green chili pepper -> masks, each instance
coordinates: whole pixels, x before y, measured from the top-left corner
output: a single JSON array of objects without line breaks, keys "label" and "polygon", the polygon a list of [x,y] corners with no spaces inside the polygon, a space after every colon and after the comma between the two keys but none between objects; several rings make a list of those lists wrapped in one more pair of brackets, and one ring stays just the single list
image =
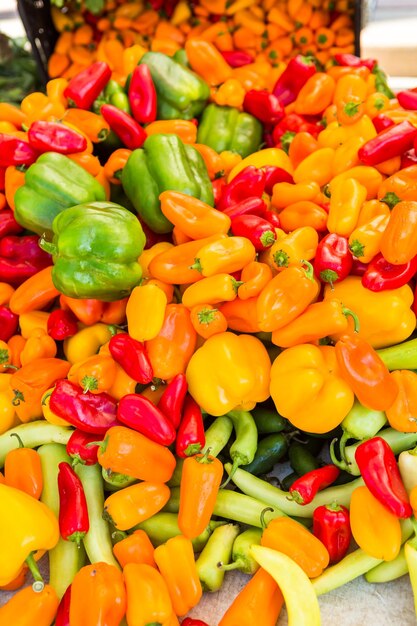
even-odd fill
[{"label": "green chili pepper", "polygon": [[292,472],[288,474],[280,481],[283,490],[288,491],[289,491],[289,489],[292,485],[299,477],[299,476],[296,472]]},{"label": "green chili pepper", "polygon": [[[63,596],[67,588],[72,582],[75,575],[84,564],[86,559],[85,551],[82,544],[79,548],[75,542],[67,541],[60,537],[55,547],[49,551],[49,581],[60,599]],[[54,443],[48,443],[39,447],[37,451],[40,457],[44,483],[40,500],[49,507],[58,518],[60,505],[58,486],[57,480],[59,463],[64,462],[71,463],[71,458],[67,455],[65,445]]]},{"label": "green chili pepper", "polygon": [[290,446],[288,452],[289,459],[291,468],[300,476],[301,476],[320,467],[320,463],[316,456],[303,444],[294,441]]},{"label": "green chili pepper", "polygon": [[176,461],[176,465],[175,469],[171,478],[167,483],[167,484],[170,488],[175,487],[179,487],[181,482],[182,472],[183,468],[183,464],[185,459],[177,457]]},{"label": "green chili pepper", "polygon": [[398,555],[394,560],[381,563],[364,574],[366,581],[370,583],[383,583],[392,581],[408,573],[408,567],[404,552],[404,545]]},{"label": "green chili pepper", "polygon": [[255,475],[265,474],[271,471],[276,463],[283,459],[288,449],[288,442],[286,437],[281,433],[274,433],[276,434],[271,434],[261,440],[258,444],[254,459],[251,463],[241,467],[245,470]]},{"label": "green chili pepper", "polygon": [[240,531],[240,527],[236,524],[229,523],[216,528],[213,532],[204,548],[196,561],[197,572],[204,591],[214,592],[219,590],[223,582],[225,573],[224,569],[218,567],[219,562],[226,565],[230,562],[232,552],[233,544]]},{"label": "green chili pepper", "polygon": [[6,456],[10,451],[20,446],[17,438],[10,435],[17,434],[25,443],[25,448],[36,448],[45,444],[54,443],[66,445],[74,429],[52,424],[44,420],[35,421],[19,425],[0,435],[0,467],[3,467]]},{"label": "green chili pepper", "polygon": [[[156,547],[164,543],[173,537],[181,534],[178,524],[178,518],[176,513],[168,512],[159,512],[148,519],[135,526],[133,530],[140,529],[144,530],[149,537],[153,545]],[[200,552],[206,544],[210,535],[219,522],[210,522],[209,526],[199,536],[192,540],[193,547],[195,552]]]},{"label": "green chili pepper", "polygon": [[210,448],[210,456],[217,457],[227,444],[231,436],[233,429],[233,422],[227,415],[223,415],[216,418],[210,426],[205,432],[205,445],[202,451],[203,455]]},{"label": "green chili pepper", "polygon": [[233,476],[235,470],[241,465],[247,465],[253,461],[257,449],[258,441],[257,443],[258,435],[255,423],[252,415],[247,411],[232,411],[227,414],[232,421],[235,432],[236,438],[230,448],[230,456],[233,462],[233,468],[231,474],[222,486],[225,487]]},{"label": "green chili pepper", "polygon": [[365,407],[356,400],[351,410],[344,419],[341,424],[343,431],[347,431],[351,438],[361,440],[374,437],[381,429],[386,424],[387,420],[385,413],[381,411],[372,410]]},{"label": "green chili pepper", "polygon": [[108,103],[129,114],[131,114],[131,110],[129,102],[128,96],[123,87],[113,80],[110,80],[107,84],[104,90],[104,100],[106,101],[101,103],[103,104]]},{"label": "green chili pepper", "polygon": [[117,491],[138,482],[136,478],[115,472],[112,472],[110,468],[109,470],[102,468],[102,477],[104,481],[104,488],[109,491]]},{"label": "green chili pepper", "polygon": [[228,564],[219,563],[218,567],[226,572],[234,569],[238,569],[243,573],[252,575],[259,569],[259,565],[250,553],[251,546],[255,544],[260,546],[261,537],[263,533],[263,530],[259,528],[249,528],[237,536],[233,544],[232,553],[232,562]]},{"label": "green chili pepper", "polygon": [[406,489],[409,494],[417,484],[417,447],[416,449],[403,451],[399,454],[398,461],[398,465],[403,482]]},{"label": "green chili pepper", "polygon": [[282,432],[288,425],[288,421],[276,411],[261,407],[257,407],[251,412],[259,434],[270,434]]},{"label": "green chili pepper", "polygon": [[417,369],[417,339],[413,339],[387,348],[379,349],[376,351],[389,370],[408,369]]}]

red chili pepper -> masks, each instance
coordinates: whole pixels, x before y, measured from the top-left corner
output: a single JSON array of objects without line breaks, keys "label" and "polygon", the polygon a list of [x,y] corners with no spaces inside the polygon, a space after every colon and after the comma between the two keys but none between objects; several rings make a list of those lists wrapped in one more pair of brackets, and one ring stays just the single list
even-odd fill
[{"label": "red chili pepper", "polygon": [[415,149],[412,149],[403,154],[401,158],[401,165],[400,169],[403,169],[417,164],[417,154]]},{"label": "red chili pepper", "polygon": [[334,465],[327,465],[325,466],[308,472],[296,480],[291,486],[289,491],[293,500],[301,505],[305,505],[311,503],[318,492],[332,484],[338,477],[340,473],[339,468]]},{"label": "red chili pepper", "polygon": [[89,519],[86,499],[81,481],[69,464],[65,462],[61,462],[58,466],[59,518],[59,527],[61,536],[64,540],[74,542],[79,546],[81,541],[89,529]]},{"label": "red chili pepper", "polygon": [[417,137],[417,128],[408,121],[404,121],[381,132],[374,138],[365,143],[358,151],[358,157],[365,165],[372,166],[397,156],[401,156],[405,152],[412,148]]},{"label": "red chili pepper", "polygon": [[313,533],[325,546],[329,554],[331,564],[339,562],[346,554],[349,548],[352,535],[350,524],[349,510],[345,506],[334,503],[329,505],[317,507],[313,513]]},{"label": "red chili pepper", "polygon": [[362,67],[366,67],[372,72],[376,65],[377,65],[377,61],[374,59],[363,59],[352,54],[335,53],[334,58],[338,65],[348,67],[357,68]]},{"label": "red chili pepper", "polygon": [[28,134],[29,142],[33,148],[39,152],[46,152],[51,151],[63,154],[71,154],[81,152],[87,149],[87,142],[85,137],[76,131],[58,122],[51,122],[39,120],[32,123],[29,129]]},{"label": "red chili pepper", "polygon": [[158,403],[158,407],[162,412],[171,422],[175,430],[178,428],[181,420],[184,402],[188,390],[188,386],[185,374],[181,373],[175,376],[168,384]]},{"label": "red chili pepper", "polygon": [[177,4],[178,4],[179,0],[165,0],[163,3],[163,11],[169,19],[172,15]]},{"label": "red chili pepper", "polygon": [[176,455],[183,458],[199,453],[205,444],[204,424],[200,407],[190,395],[187,395],[184,404],[183,416],[178,430],[176,442]]},{"label": "red chili pepper", "polygon": [[244,111],[252,115],[263,123],[269,125],[275,125],[284,117],[285,113],[284,109],[278,97],[266,90],[258,90],[252,89],[247,92],[244,97],[243,106]]},{"label": "red chili pepper", "polygon": [[220,201],[221,196],[223,192],[223,190],[226,185],[226,181],[224,176],[219,176],[221,177],[215,178],[212,182],[213,193],[214,199],[214,204],[218,209],[218,204]]},{"label": "red chili pepper", "polygon": [[143,384],[147,384],[151,382],[153,378],[153,369],[146,352],[144,344],[132,338],[126,333],[115,334],[110,340],[109,345],[110,353],[115,361],[120,364],[126,373],[137,382]]},{"label": "red chili pepper", "polygon": [[371,119],[375,128],[378,133],[382,132],[382,131],[395,125],[395,123],[392,119],[387,116],[383,114],[379,114]]},{"label": "red chili pepper", "polygon": [[88,391],[84,392],[82,388],[75,384],[65,379],[57,380],[56,385],[50,397],[50,407],[52,412],[84,432],[101,435],[106,433],[109,428],[119,424],[116,418],[117,412],[117,402],[108,393],[102,393],[94,394]]},{"label": "red chili pepper", "polygon": [[283,182],[294,183],[293,177],[285,170],[279,167],[273,166],[264,166],[263,170],[265,174],[265,192],[271,196],[273,192],[273,186],[278,183]]},{"label": "red chili pepper", "polygon": [[19,319],[18,315],[14,314],[9,308],[4,305],[0,305],[0,340],[7,342],[16,332],[18,327]]},{"label": "red chili pepper", "polygon": [[270,223],[265,219],[256,215],[250,214],[244,214],[236,217],[232,219],[231,227],[232,235],[246,237],[252,243],[258,252],[269,248],[276,240],[276,235]]},{"label": "red chili pepper", "polygon": [[289,148],[288,138],[291,137],[286,133],[291,133],[295,134],[301,132],[307,132],[316,138],[323,128],[319,123],[307,121],[303,116],[295,113],[290,113],[283,118],[274,128],[272,136],[275,145],[281,145],[287,136],[287,148]]},{"label": "red chili pepper", "polygon": [[60,601],[55,619],[55,626],[71,626],[69,620],[70,612],[69,614],[70,609],[71,593],[71,585],[69,585],[66,590]]},{"label": "red chili pepper", "polygon": [[314,261],[314,271],[317,277],[323,282],[332,284],[338,281],[342,280],[348,276],[352,267],[353,257],[349,247],[348,239],[335,233],[329,233],[321,240],[317,248],[316,255]]},{"label": "red chili pepper", "polygon": [[0,230],[0,239],[7,235],[18,234],[23,231],[22,227],[16,220],[13,212],[9,209],[5,209],[1,211]]},{"label": "red chili pepper", "polygon": [[406,90],[397,93],[396,96],[400,105],[407,110],[417,110],[417,92],[413,90]]},{"label": "red chili pepper", "polygon": [[111,128],[129,150],[133,150],[142,146],[147,137],[146,132],[130,115],[110,104],[105,104],[100,108],[100,112]]},{"label": "red chili pepper", "polygon": [[117,416],[120,422],[146,436],[153,441],[164,446],[169,446],[174,442],[176,434],[174,427],[168,417],[164,415],[160,409],[156,406],[147,398],[139,394],[127,394],[120,400],[117,413]]},{"label": "red chili pepper", "polygon": [[165,0],[149,0],[149,4],[154,11],[158,11],[163,7],[164,1]]},{"label": "red chili pepper", "polygon": [[234,219],[240,216],[248,214],[257,215],[267,210],[266,202],[262,198],[254,197],[247,197],[247,198],[239,202],[232,205],[224,210],[224,213],[232,219]]},{"label": "red chili pepper", "polygon": [[28,142],[11,135],[8,135],[4,133],[0,133],[0,167],[6,167],[14,165],[25,165],[27,166],[35,162],[40,153]]},{"label": "red chili pepper", "polygon": [[297,55],[289,61],[287,67],[278,79],[272,91],[275,96],[277,96],[282,105],[285,106],[295,101],[298,94],[303,86],[312,75],[316,73],[316,67],[311,59],[301,55]]},{"label": "red chili pepper", "polygon": [[409,518],[413,513],[406,490],[402,481],[394,453],[387,442],[379,436],[362,442],[355,451],[355,458],[365,484],[374,496],[389,510],[399,518]]},{"label": "red chili pepper", "polygon": [[362,285],[368,289],[376,292],[386,290],[399,288],[408,283],[417,271],[417,255],[407,263],[398,265],[392,264],[385,260],[382,254],[378,253],[370,262],[362,278]]},{"label": "red chili pepper", "polygon": [[78,320],[71,310],[56,309],[50,313],[47,322],[47,332],[54,340],[61,341],[73,336],[78,332]]},{"label": "red chili pepper", "polygon": [[249,197],[256,197],[261,198],[265,188],[265,175],[262,170],[253,166],[247,166],[240,172],[235,177],[231,182],[224,186],[221,197],[216,206],[219,210],[223,211],[227,208]]},{"label": "red chili pepper", "polygon": [[72,464],[73,466],[78,463],[89,465],[94,465],[97,461],[98,445],[90,445],[96,442],[98,438],[97,434],[89,434],[77,429],[72,432],[72,433],[67,443],[66,448],[67,454],[73,459]]},{"label": "red chili pepper", "polygon": [[[38,243],[39,238],[35,235],[19,236],[6,236],[0,239],[0,281],[7,282],[15,286],[19,285],[42,269],[51,264],[51,256],[39,248]],[[6,212],[4,211],[1,216]]]},{"label": "red chili pepper", "polygon": [[108,64],[101,61],[94,63],[71,78],[68,85],[64,91],[64,95],[68,100],[70,106],[75,106],[82,109],[90,109],[93,103],[107,84],[111,77],[112,71]]},{"label": "red chili pepper", "polygon": [[208,626],[208,624],[206,622],[188,617],[189,618],[187,618],[181,622],[181,626]]},{"label": "red chili pepper", "polygon": [[366,271],[368,267],[368,264],[364,263],[359,260],[355,258],[353,258],[352,267],[350,273],[351,275],[356,276],[363,276]]},{"label": "red chili pepper", "polygon": [[129,86],[128,96],[132,114],[136,121],[142,124],[153,122],[156,118],[157,112],[157,96],[156,91],[149,68],[146,64],[141,64],[134,68]]},{"label": "red chili pepper", "polygon": [[258,214],[259,216],[264,218],[265,219],[270,223],[273,228],[278,228],[282,227],[280,222],[279,217],[273,210],[267,209],[264,211],[260,211]]},{"label": "red chili pepper", "polygon": [[253,56],[247,52],[241,51],[235,50],[237,51],[220,51],[221,54],[226,61],[231,67],[235,68],[244,66],[252,63],[254,60]]},{"label": "red chili pepper", "polygon": [[5,189],[5,177],[6,167],[2,166],[0,166],[0,191],[2,191],[2,193]]}]

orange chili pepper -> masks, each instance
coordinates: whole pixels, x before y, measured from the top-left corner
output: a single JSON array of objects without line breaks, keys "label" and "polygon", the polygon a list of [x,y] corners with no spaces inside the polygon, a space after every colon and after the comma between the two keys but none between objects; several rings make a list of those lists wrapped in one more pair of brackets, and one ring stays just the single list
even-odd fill
[{"label": "orange chili pepper", "polygon": [[36,451],[30,448],[25,448],[21,438],[15,433],[10,436],[16,436],[19,443],[19,447],[8,452],[5,459],[4,470],[5,484],[25,492],[36,499],[40,498],[43,487],[43,479],[41,462],[40,457]]},{"label": "orange chili pepper", "polygon": [[159,624],[168,625],[171,616],[173,612],[172,604],[167,585],[163,577],[154,567],[144,564],[129,563],[125,567],[123,573],[127,596],[127,611],[126,615],[127,621],[130,626],[143,626],[147,624]]},{"label": "orange chili pepper", "polygon": [[317,72],[312,75],[301,89],[295,101],[295,113],[306,115],[316,115],[322,113],[332,102],[336,84],[333,78],[327,74],[322,72]]},{"label": "orange chili pepper", "polygon": [[33,333],[39,329],[43,330],[47,334],[47,324],[49,313],[42,311],[32,311],[30,312],[21,314],[19,318],[19,323],[21,335],[27,340]]},{"label": "orange chili pepper", "polygon": [[47,333],[43,328],[35,328],[29,336],[20,354],[21,365],[25,365],[40,358],[55,357],[57,352],[57,346],[55,341]]},{"label": "orange chili pepper", "polygon": [[241,276],[241,280],[242,284],[238,287],[238,298],[242,300],[247,300],[258,295],[269,282],[272,278],[272,272],[270,268],[267,264],[256,261],[252,261],[242,269]]},{"label": "orange chili pepper", "polygon": [[74,577],[71,587],[71,597],[69,617],[71,626],[82,626],[87,623],[103,626],[119,624],[126,612],[126,593],[122,573],[113,565],[101,561],[81,568]]},{"label": "orange chili pepper", "polygon": [[228,324],[225,316],[216,308],[215,308],[210,304],[198,304],[191,309],[190,316],[191,322],[197,334],[206,339],[211,336],[220,332],[226,332]]},{"label": "orange chili pepper", "polygon": [[214,45],[211,42],[194,39],[189,39],[185,44],[185,48],[191,68],[195,71],[210,85],[218,85],[222,83],[226,80],[231,77],[232,69]]},{"label": "orange chili pepper", "polygon": [[197,127],[193,122],[181,119],[175,119],[171,120],[159,120],[152,122],[146,126],[146,132],[148,136],[155,134],[177,134],[184,143],[189,144],[195,144],[197,137]]},{"label": "orange chili pepper", "polygon": [[19,286],[13,294],[10,300],[10,308],[14,313],[19,315],[23,313],[43,308],[50,304],[59,294],[53,283],[51,274],[52,270],[52,265],[41,270],[36,274],[25,281]]},{"label": "orange chili pepper", "polygon": [[163,483],[143,481],[136,484],[126,487],[111,494],[104,502],[104,517],[113,524],[116,529],[127,530],[149,518],[162,509],[170,498],[170,489]]},{"label": "orange chili pepper", "polygon": [[327,228],[328,213],[322,206],[310,201],[302,201],[289,205],[281,211],[279,216],[282,229],[288,233],[298,228],[308,226],[313,228],[318,232],[325,232]]},{"label": "orange chili pepper", "polygon": [[174,191],[165,191],[160,194],[161,210],[165,217],[181,230],[184,234],[194,239],[203,239],[218,234],[227,234],[231,225],[231,220],[229,216],[222,212],[197,199],[185,194]]},{"label": "orange chili pepper", "polygon": [[117,370],[115,361],[110,355],[102,354],[98,354],[90,357],[80,362],[73,365],[69,371],[67,376],[69,380],[78,384],[83,388],[84,392],[90,391],[94,393],[108,392],[115,381]]},{"label": "orange chili pepper", "polygon": [[124,148],[120,148],[111,153],[109,157],[104,166],[104,173],[106,177],[110,183],[120,185],[121,183],[121,177],[122,171],[132,151]]},{"label": "orange chili pepper", "polygon": [[110,131],[110,127],[103,117],[92,112],[82,109],[70,108],[64,113],[63,120],[80,130],[84,134],[94,143],[104,141],[107,137]]},{"label": "orange chili pepper", "polygon": [[145,531],[138,529],[131,534],[126,536],[120,541],[117,542],[113,547],[113,552],[122,568],[123,568],[129,563],[146,564],[156,568],[156,564],[154,558],[154,548],[148,536]]},{"label": "orange chili pepper", "polygon": [[12,596],[9,601],[0,608],[0,622],[3,624],[13,624],[13,626],[28,626],[28,619],[39,626],[50,626],[56,615],[59,603],[58,597],[54,589],[50,585],[45,585],[40,592],[33,589],[33,586],[25,587],[17,593]]},{"label": "orange chili pepper", "polygon": [[417,253],[417,231],[416,227],[417,221],[417,201],[409,201],[398,202],[394,207],[391,212],[388,224],[382,236],[380,244],[381,251],[384,257],[389,263],[398,264],[404,264],[410,261]]}]

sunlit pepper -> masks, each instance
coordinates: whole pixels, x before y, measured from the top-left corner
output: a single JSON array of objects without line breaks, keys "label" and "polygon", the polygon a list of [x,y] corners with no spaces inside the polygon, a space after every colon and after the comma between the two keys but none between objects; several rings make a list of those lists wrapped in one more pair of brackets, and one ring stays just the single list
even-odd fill
[{"label": "sunlit pepper", "polygon": [[366,198],[367,192],[365,187],[354,178],[348,178],[336,183],[333,181],[331,188],[330,206],[327,224],[328,230],[332,233],[348,237],[356,226],[358,220],[360,209]]},{"label": "sunlit pepper", "polygon": [[382,236],[380,245],[382,254],[387,261],[394,264],[403,264],[409,262],[417,253],[417,239],[416,235],[417,213],[417,201],[403,201],[397,203],[392,210],[388,224]]},{"label": "sunlit pepper", "polygon": [[394,401],[389,408],[386,409],[386,415],[391,427],[401,432],[417,432],[417,422],[416,418],[417,412],[417,374],[410,370],[395,370],[390,375],[398,385],[398,393]]},{"label": "sunlit pepper", "polygon": [[277,240],[266,253],[261,255],[261,260],[269,264],[271,269],[281,271],[289,266],[299,264],[303,261],[310,261],[316,254],[319,239],[317,231],[310,226],[302,226],[287,234],[283,231],[277,232]]},{"label": "sunlit pepper", "polygon": [[161,209],[166,218],[192,239],[202,239],[218,233],[227,234],[230,228],[231,220],[227,215],[218,210],[214,209],[210,206],[202,201],[179,192],[171,191],[165,191],[160,195]]},{"label": "sunlit pepper", "polygon": [[164,292],[155,285],[146,285],[135,287],[130,296],[127,304],[126,313],[129,335],[134,339],[141,342],[152,339],[158,335],[163,325],[167,302],[167,298]]},{"label": "sunlit pepper", "polygon": [[146,564],[156,568],[156,564],[154,558],[154,548],[147,534],[142,530],[138,529],[132,533],[125,536],[113,546],[113,552],[122,568],[129,563]]},{"label": "sunlit pepper", "polygon": [[167,585],[162,576],[155,568],[147,564],[129,563],[124,566],[123,575],[127,598],[127,607],[126,618],[129,626],[145,626],[148,624],[168,624],[173,611],[172,604]]},{"label": "sunlit pepper", "polygon": [[170,496],[170,489],[163,483],[143,481],[126,487],[111,494],[106,500],[104,504],[104,516],[116,529],[123,530],[127,530],[132,528],[136,525],[149,518],[162,509],[167,502]]},{"label": "sunlit pepper", "polygon": [[19,442],[19,447],[8,452],[5,459],[4,470],[5,484],[25,492],[34,498],[39,500],[43,487],[43,481],[41,461],[37,451],[30,448],[25,448],[21,438],[15,434]]}]

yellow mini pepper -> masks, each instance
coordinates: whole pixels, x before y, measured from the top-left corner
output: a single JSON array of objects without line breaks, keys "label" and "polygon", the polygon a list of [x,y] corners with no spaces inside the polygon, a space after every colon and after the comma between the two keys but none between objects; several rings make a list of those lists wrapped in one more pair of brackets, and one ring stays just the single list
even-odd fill
[{"label": "yellow mini pepper", "polygon": [[12,403],[14,396],[13,390],[10,387],[10,381],[12,374],[2,373],[0,376],[0,434],[4,433],[16,424],[20,423],[15,411],[15,408]]},{"label": "yellow mini pepper", "polygon": [[345,178],[333,183],[331,193],[330,202],[330,206],[327,223],[328,231],[343,236],[349,236],[355,228],[358,221],[360,210],[366,199],[367,193],[367,189],[354,178]]},{"label": "yellow mini pepper", "polygon": [[96,354],[101,346],[110,340],[112,334],[107,324],[100,323],[96,323],[81,330],[75,335],[64,341],[64,352],[67,360],[72,364],[76,363]]},{"label": "yellow mini pepper", "polygon": [[163,325],[167,302],[167,298],[163,290],[153,284],[146,284],[146,285],[135,287],[130,296],[127,304],[126,313],[129,335],[138,341],[144,341],[153,339],[157,336]]}]

